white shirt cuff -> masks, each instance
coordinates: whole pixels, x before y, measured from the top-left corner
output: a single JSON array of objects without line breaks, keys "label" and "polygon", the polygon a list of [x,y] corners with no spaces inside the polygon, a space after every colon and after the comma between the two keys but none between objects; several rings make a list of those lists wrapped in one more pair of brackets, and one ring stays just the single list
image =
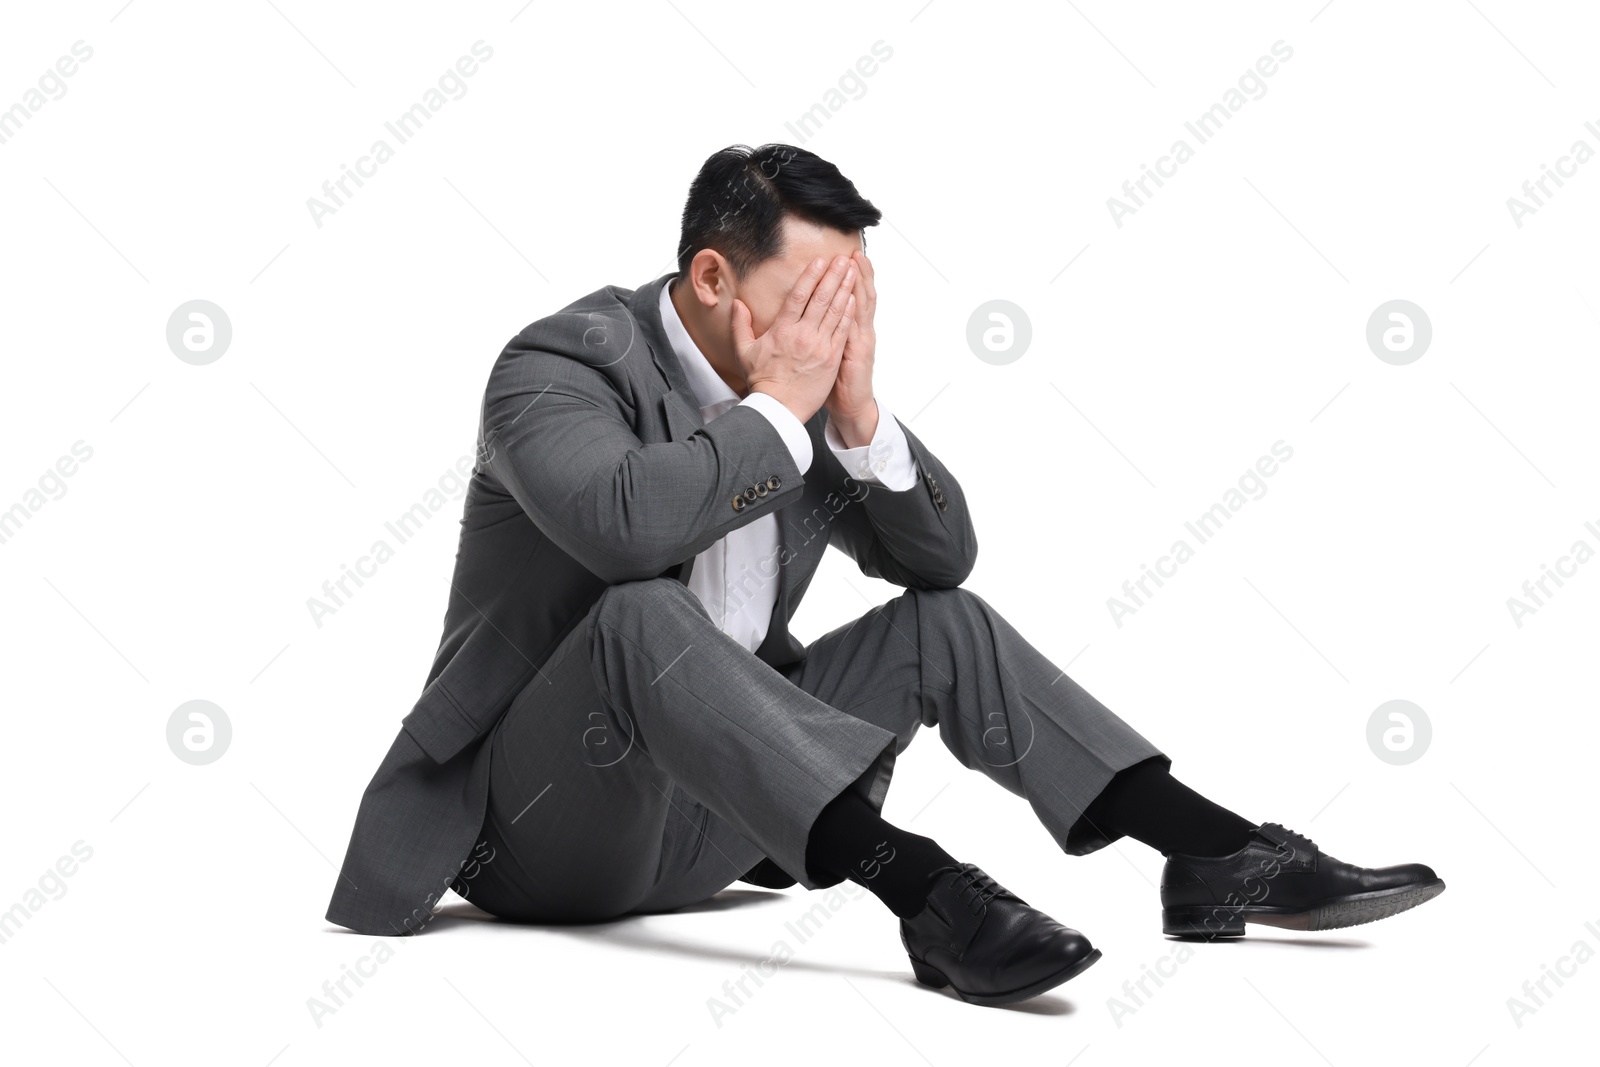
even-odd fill
[{"label": "white shirt cuff", "polygon": [[808,470],[813,458],[812,445],[804,424],[780,401],[769,394],[751,391],[739,403],[755,408],[769,421],[781,436],[799,471],[803,474]]},{"label": "white shirt cuff", "polygon": [[824,430],[824,438],[845,471],[858,480],[894,491],[904,491],[916,484],[917,476],[914,462],[903,429],[882,401],[876,399],[878,414],[877,427],[870,444],[850,448],[845,446],[842,438],[834,426],[830,415]]}]

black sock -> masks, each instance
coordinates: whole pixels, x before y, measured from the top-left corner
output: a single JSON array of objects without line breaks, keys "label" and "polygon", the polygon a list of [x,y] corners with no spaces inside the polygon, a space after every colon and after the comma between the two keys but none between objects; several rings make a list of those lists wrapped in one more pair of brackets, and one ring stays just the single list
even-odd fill
[{"label": "black sock", "polygon": [[814,875],[844,877],[867,888],[900,918],[909,918],[924,910],[934,870],[959,863],[930,838],[911,833],[884,820],[871,806],[854,791],[846,790],[827,804],[814,822],[807,841],[806,866]]},{"label": "black sock", "polygon": [[1205,798],[1169,775],[1165,760],[1157,756],[1120,771],[1086,809],[1083,817],[1107,836],[1127,835],[1166,854],[1177,853],[1205,856],[1219,856],[1236,852],[1248,843],[1255,824]]}]

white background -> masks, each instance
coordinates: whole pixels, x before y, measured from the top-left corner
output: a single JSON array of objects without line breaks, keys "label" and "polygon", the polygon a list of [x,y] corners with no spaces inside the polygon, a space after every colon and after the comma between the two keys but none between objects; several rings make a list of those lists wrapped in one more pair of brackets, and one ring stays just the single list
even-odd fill
[{"label": "white background", "polygon": [[[1600,951],[1592,840],[1597,562],[1589,562],[1518,628],[1505,603],[1600,522],[1595,488],[1600,160],[1588,163],[1518,228],[1505,202],[1600,122],[1593,13],[1579,5],[1464,2],[1204,5],[644,2],[626,5],[103,1],[11,7],[0,40],[0,108],[14,105],[80,39],[94,54],[0,149],[4,379],[0,509],[17,504],[78,440],[94,453],[0,548],[7,704],[0,907],[44,901],[0,947],[1,1045],[9,1062],[268,1064],[360,1062],[907,1063],[1199,1062],[1508,1064],[1590,1057],[1600,963],[1585,963],[1518,1025],[1506,1002],[1583,941]],[[1122,987],[1179,950],[1159,933],[1159,855],[1129,840],[1083,859],[1061,856],[1022,800],[957,765],[930,731],[901,758],[885,810],[1094,939],[1105,960],[1069,984],[1013,1010],[974,1008],[914,984],[887,909],[851,898],[803,945],[784,928],[824,896],[737,888],[710,908],[574,931],[492,925],[459,903],[424,937],[384,943],[393,954],[319,1027],[306,1003],[375,946],[322,920],[361,791],[419,690],[440,633],[460,503],[455,500],[319,628],[306,605],[471,448],[490,363],[521,326],[605,284],[637,287],[670,267],[686,184],[713,149],[776,139],[831,158],[886,215],[868,239],[880,283],[878,391],[960,478],[976,515],[981,553],[970,583],[1060,665],[1172,755],[1177,776],[1254,820],[1282,821],[1354,863],[1429,862],[1450,886],[1429,906],[1370,927],[1198,946],[1137,1004]],[[1221,532],[1119,628],[1105,604],[1280,439],[1294,454]],[[494,56],[320,228],[305,205],[481,39]],[[895,594],[832,553],[796,621],[809,639]],[[1368,315],[1391,298],[1417,302],[1433,322],[1432,347],[1406,367],[1381,362],[1365,344]],[[180,362],[165,343],[167,317],[192,298],[216,302],[232,320],[232,346],[206,367]],[[1432,747],[1414,764],[1390,766],[1367,747],[1367,718],[1389,699],[1414,700],[1433,722]],[[965,341],[967,316],[989,299],[1014,301],[1032,320],[1032,346],[1004,367],[978,360]],[[192,698],[226,709],[233,743],[217,763],[190,767],[167,749],[167,717]],[[1294,54],[1205,145],[1184,131],[1281,39]],[[1118,228],[1105,202],[1182,136],[1196,156]],[[804,141],[789,128],[880,40],[893,54]],[[718,1026],[707,1005],[782,938],[796,955]],[[93,856],[59,884],[44,876],[80,840]]]}]

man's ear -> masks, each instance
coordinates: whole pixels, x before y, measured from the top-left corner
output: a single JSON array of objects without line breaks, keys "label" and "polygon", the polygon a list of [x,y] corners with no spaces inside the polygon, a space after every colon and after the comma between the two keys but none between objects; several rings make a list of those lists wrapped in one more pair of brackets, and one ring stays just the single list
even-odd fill
[{"label": "man's ear", "polygon": [[735,294],[734,274],[730,263],[723,255],[711,249],[701,249],[693,258],[689,266],[689,284],[695,297],[704,307],[712,308],[723,302],[730,301]]}]

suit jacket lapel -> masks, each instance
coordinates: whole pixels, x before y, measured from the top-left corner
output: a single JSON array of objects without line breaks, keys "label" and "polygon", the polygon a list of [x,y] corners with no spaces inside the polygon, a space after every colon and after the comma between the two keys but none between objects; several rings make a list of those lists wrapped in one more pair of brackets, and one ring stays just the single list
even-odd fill
[{"label": "suit jacket lapel", "polygon": [[[659,303],[662,287],[675,276],[675,272],[657,278],[636,290],[629,302],[630,314],[639,325],[643,338],[658,369],[670,386],[660,400],[669,431],[669,440],[683,440],[705,425],[686,373],[667,339],[660,313]],[[695,563],[693,556],[679,566],[673,576],[687,586]]]},{"label": "suit jacket lapel", "polygon": [[[795,502],[776,512],[779,532],[778,561],[778,591],[767,634],[757,651],[757,656],[771,663],[786,657],[790,650],[781,647],[790,643],[788,626],[789,604],[797,570],[797,562],[803,545],[790,552],[789,536],[791,517],[788,512],[803,516],[808,513],[809,488]],[[819,411],[808,424],[808,429],[819,424],[816,420],[827,417]],[[818,461],[814,457],[811,471],[816,474]],[[817,434],[812,434],[815,450]]]},{"label": "suit jacket lapel", "polygon": [[680,440],[704,425],[697,400],[683,368],[666,335],[659,308],[661,290],[677,273],[662,275],[636,290],[630,302],[630,312],[640,327],[655,364],[670,386],[662,401],[672,440]]},{"label": "suit jacket lapel", "polygon": [[663,396],[662,402],[672,441],[683,440],[705,425],[697,404],[688,386],[669,391]]}]

